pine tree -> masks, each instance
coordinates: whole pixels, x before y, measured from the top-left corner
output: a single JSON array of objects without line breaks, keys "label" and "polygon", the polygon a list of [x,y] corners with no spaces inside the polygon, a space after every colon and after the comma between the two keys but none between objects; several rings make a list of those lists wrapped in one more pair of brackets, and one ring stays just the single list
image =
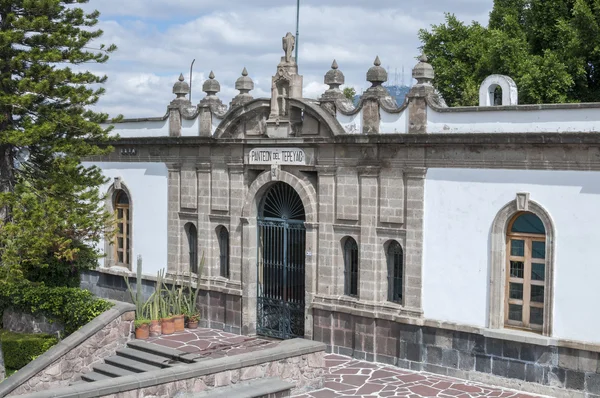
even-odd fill
[{"label": "pine tree", "polygon": [[86,70],[87,64],[101,64],[106,62],[110,53],[117,49],[114,45],[93,47],[93,42],[104,33],[95,27],[99,16],[97,11],[87,14],[78,5],[89,0],[0,0],[0,260],[4,266],[20,270],[24,267],[46,267],[49,255],[68,264],[76,261],[79,252],[92,250],[91,246],[99,240],[110,219],[102,207],[102,196],[97,187],[105,181],[99,169],[83,167],[80,162],[83,157],[106,154],[110,149],[107,145],[110,128],[101,128],[100,123],[106,122],[108,115],[94,112],[91,108],[105,91],[99,85],[106,81],[106,76],[100,76]]}]

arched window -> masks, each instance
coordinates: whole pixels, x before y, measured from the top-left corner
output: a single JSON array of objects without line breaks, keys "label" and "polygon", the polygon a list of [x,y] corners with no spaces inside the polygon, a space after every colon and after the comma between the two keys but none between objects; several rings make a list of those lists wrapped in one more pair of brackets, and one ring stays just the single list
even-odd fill
[{"label": "arched window", "polygon": [[542,220],[535,214],[528,212],[520,212],[508,223],[507,239],[507,270],[505,312],[505,326],[514,327],[538,331],[542,331],[544,324],[544,309],[547,274],[546,237],[546,231]]},{"label": "arched window", "polygon": [[502,100],[503,100],[502,95],[503,97],[502,89],[500,86],[496,86],[494,90],[494,95],[493,93],[494,99],[493,105],[496,106],[501,106],[503,105]]},{"label": "arched window", "polygon": [[346,237],[343,248],[344,262],[345,286],[345,294],[349,296],[358,296],[358,246],[355,240],[351,237]]},{"label": "arched window", "polygon": [[190,272],[198,274],[198,246],[197,229],[193,223],[187,223],[184,227],[186,234],[188,242],[189,256],[189,260]]},{"label": "arched window", "polygon": [[225,278],[229,278],[230,274],[229,265],[229,235],[228,231],[225,227],[221,227],[218,233],[218,237],[220,253],[220,276]]},{"label": "arched window", "polygon": [[392,302],[402,303],[403,293],[403,251],[401,246],[397,241],[393,241],[388,245],[387,252],[388,282],[388,300]]},{"label": "arched window", "polygon": [[114,245],[115,257],[116,265],[124,266],[130,268],[131,264],[131,247],[130,243],[131,233],[131,222],[130,201],[129,197],[125,191],[121,189],[115,191],[113,207],[115,211],[117,226]]}]

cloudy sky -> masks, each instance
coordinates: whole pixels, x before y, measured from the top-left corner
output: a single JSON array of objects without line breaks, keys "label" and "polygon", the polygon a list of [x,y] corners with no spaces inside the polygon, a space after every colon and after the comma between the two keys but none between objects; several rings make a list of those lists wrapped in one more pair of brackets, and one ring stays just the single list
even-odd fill
[{"label": "cloudy sky", "polygon": [[[91,0],[86,9],[98,9],[101,13],[99,26],[105,33],[98,43],[115,44],[120,48],[106,64],[93,66],[93,71],[108,75],[107,92],[98,105],[98,109],[113,115],[122,114],[126,117],[162,116],[172,98],[172,85],[182,71],[188,80],[191,61],[195,58],[192,100],[195,104],[202,98],[201,85],[212,69],[221,85],[220,98],[227,104],[237,93],[233,85],[245,66],[255,83],[254,97],[268,97],[270,80],[283,53],[280,39],[289,31],[295,34],[296,0]],[[392,81],[397,68],[400,83],[404,66],[407,83],[419,52],[418,30],[444,21],[444,12],[452,12],[462,20],[486,23],[494,0],[377,0],[301,0],[301,14],[299,48],[299,69],[304,78],[304,97],[317,98],[326,88],[322,80],[335,57],[346,78],[346,84],[354,86],[359,92],[369,86],[364,76],[378,54],[384,67],[389,67]]]}]

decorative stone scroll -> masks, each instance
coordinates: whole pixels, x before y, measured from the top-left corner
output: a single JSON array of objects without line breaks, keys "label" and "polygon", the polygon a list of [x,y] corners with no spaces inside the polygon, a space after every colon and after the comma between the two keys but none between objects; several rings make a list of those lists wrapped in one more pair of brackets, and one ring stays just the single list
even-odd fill
[{"label": "decorative stone scroll", "polygon": [[297,148],[254,148],[256,149],[251,149],[248,155],[248,164],[261,165],[307,165],[307,158],[304,150]]}]

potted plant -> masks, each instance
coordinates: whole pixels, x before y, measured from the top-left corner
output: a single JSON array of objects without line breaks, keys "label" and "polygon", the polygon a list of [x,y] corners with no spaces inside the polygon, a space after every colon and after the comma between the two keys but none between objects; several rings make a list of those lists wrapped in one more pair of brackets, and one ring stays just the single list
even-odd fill
[{"label": "potted plant", "polygon": [[131,297],[132,303],[136,306],[135,323],[134,321],[136,338],[141,339],[147,339],[149,334],[149,321],[146,317],[146,313],[148,302],[143,303],[142,290],[142,257],[138,256],[137,260],[136,281],[136,291],[133,290],[129,282],[129,276],[125,274],[124,279]]},{"label": "potted plant", "polygon": [[185,326],[184,315],[182,307],[183,301],[183,286],[177,286],[178,274],[173,274],[170,289],[165,286],[168,296],[169,303],[171,310],[171,314],[173,314],[174,327],[174,331],[183,331]]},{"label": "potted plant", "polygon": [[160,315],[161,333],[164,335],[168,335],[173,334],[175,330],[173,316],[171,312],[168,300],[164,297],[160,297]]},{"label": "potted plant", "polygon": [[[188,282],[187,291],[188,294],[184,296],[184,308],[186,315],[187,321],[187,325],[189,329],[196,329],[198,326],[200,315],[197,309],[197,300],[200,289],[200,283],[198,279],[196,286],[196,288],[194,291],[192,284],[192,276],[190,273]],[[201,265],[202,266],[204,258],[202,258]]]},{"label": "potted plant", "polygon": [[135,333],[136,339],[140,339],[143,340],[148,339],[149,335],[149,330],[150,320],[146,319],[136,319],[134,323],[135,327]]},{"label": "potted plant", "polygon": [[160,312],[163,278],[164,270],[162,270],[157,273],[157,278],[155,290],[151,296],[148,301],[148,317],[150,320],[150,337],[157,337],[161,335]]},{"label": "potted plant", "polygon": [[187,314],[187,327],[190,329],[197,329],[199,323],[200,315],[198,312],[194,312],[196,313]]}]

